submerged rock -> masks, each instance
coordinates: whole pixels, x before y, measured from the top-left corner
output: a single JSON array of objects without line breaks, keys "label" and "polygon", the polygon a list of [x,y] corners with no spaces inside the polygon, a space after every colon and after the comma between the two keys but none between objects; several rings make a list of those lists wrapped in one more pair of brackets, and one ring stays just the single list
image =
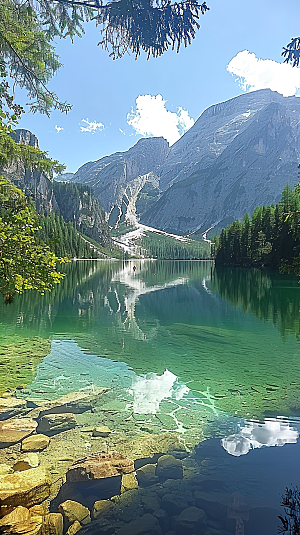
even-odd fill
[{"label": "submerged rock", "polygon": [[171,455],[162,455],[158,460],[155,474],[159,477],[160,481],[163,481],[169,479],[183,479],[183,468],[182,461],[178,459]]},{"label": "submerged rock", "polygon": [[138,482],[141,487],[148,487],[155,484],[159,482],[159,479],[155,472],[156,472],[156,465],[152,464],[148,464],[143,466],[139,469],[136,472]]},{"label": "submerged rock", "polygon": [[22,441],[22,445],[21,447],[23,452],[31,452],[43,450],[48,446],[50,442],[50,438],[45,435],[41,434],[37,434],[31,436],[27,438]]},{"label": "submerged rock", "polygon": [[49,473],[43,468],[39,467],[21,472],[16,472],[12,474],[8,474],[0,475],[0,501],[1,507],[9,506],[10,507],[16,507],[20,505],[25,507],[29,507],[42,502],[50,496],[50,486]]},{"label": "submerged rock", "polygon": [[106,426],[99,426],[95,428],[94,428],[92,433],[93,437],[101,437],[105,438],[109,436],[111,432],[111,430]]},{"label": "submerged rock", "polygon": [[156,517],[149,513],[148,513],[134,520],[133,520],[121,528],[117,531],[117,535],[162,535],[162,531],[158,521]]},{"label": "submerged rock", "polygon": [[0,397],[0,420],[5,420],[12,417],[17,415],[23,412],[27,409],[27,405],[26,401],[22,399],[18,399],[12,396],[6,397]]},{"label": "submerged rock", "polygon": [[36,453],[29,453],[25,455],[20,459],[13,465],[13,470],[16,471],[22,471],[38,467],[40,463],[38,456]]},{"label": "submerged rock", "polygon": [[93,518],[95,519],[111,510],[114,506],[113,502],[112,502],[109,500],[96,500],[93,507]]},{"label": "submerged rock", "polygon": [[134,465],[133,461],[120,454],[117,452],[113,452],[109,453],[97,453],[76,462],[70,467],[66,474],[66,478],[67,482],[72,482],[89,481],[93,479],[107,478],[124,474],[127,474],[134,471]]},{"label": "submerged rock", "polygon": [[50,414],[59,414],[68,413],[79,414],[92,409],[99,401],[99,397],[108,391],[108,388],[96,388],[92,393],[88,392],[71,392],[53,401],[39,403],[39,401],[32,399],[32,403],[40,409],[40,417]]},{"label": "submerged rock", "polygon": [[13,418],[0,423],[0,448],[4,448],[21,441],[22,440],[30,435],[36,430],[37,424],[33,419],[29,418]]},{"label": "submerged rock", "polygon": [[77,424],[76,419],[73,413],[68,413],[66,414],[51,414],[43,416],[39,421],[37,430],[39,434],[40,433],[45,434],[51,436],[55,434],[75,428]]},{"label": "submerged rock", "polygon": [[201,509],[192,506],[187,508],[182,511],[176,520],[175,525],[175,530],[178,535],[191,535],[205,529],[206,525],[206,517],[205,512]]}]

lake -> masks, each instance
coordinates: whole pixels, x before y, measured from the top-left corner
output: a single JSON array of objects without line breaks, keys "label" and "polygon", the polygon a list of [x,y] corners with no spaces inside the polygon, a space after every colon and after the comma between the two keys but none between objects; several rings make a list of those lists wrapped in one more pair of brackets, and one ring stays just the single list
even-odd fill
[{"label": "lake", "polygon": [[[127,262],[111,261],[78,261],[66,266],[67,277],[50,295],[41,296],[31,291],[17,297],[11,306],[1,305],[0,341],[35,337],[52,340],[48,355],[37,363],[30,383],[19,389],[19,396],[31,400],[50,400],[77,390],[109,387],[115,394],[111,400],[112,410],[125,412],[134,419],[136,437],[162,433],[175,433],[190,452],[190,468],[208,459],[213,461],[201,465],[208,478],[222,472],[232,492],[237,491],[256,508],[263,501],[266,508],[280,513],[280,496],[287,486],[299,484],[300,377],[299,314],[300,286],[296,277],[262,269],[225,268],[217,267],[210,261],[164,261],[136,260]],[[262,528],[262,533],[277,533],[272,515],[272,532]],[[18,381],[26,382],[20,371]],[[254,528],[248,527],[252,535]]]}]

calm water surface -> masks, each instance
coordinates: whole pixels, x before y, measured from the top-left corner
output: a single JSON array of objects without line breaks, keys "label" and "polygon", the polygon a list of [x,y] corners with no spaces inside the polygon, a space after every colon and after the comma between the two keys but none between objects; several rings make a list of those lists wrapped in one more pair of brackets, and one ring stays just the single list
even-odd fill
[{"label": "calm water surface", "polygon": [[[212,450],[236,463],[247,460],[253,481],[243,492],[256,492],[259,486],[279,503],[279,488],[283,493],[285,485],[299,483],[298,463],[299,451],[297,443],[300,411],[300,375],[299,316],[300,286],[296,278],[265,270],[217,268],[209,261],[144,261],[132,262],[80,261],[66,267],[67,277],[51,294],[43,297],[31,292],[17,298],[11,306],[1,308],[0,336],[5,333],[41,336],[52,339],[51,352],[38,367],[36,378],[26,389],[32,396],[50,399],[87,386],[112,386],[117,389],[119,402],[126,402],[135,414],[148,415],[150,428],[157,417],[164,422],[166,429],[176,431],[192,446],[207,437]],[[264,468],[268,476],[264,486],[257,484],[253,472],[255,465],[258,473]]]}]

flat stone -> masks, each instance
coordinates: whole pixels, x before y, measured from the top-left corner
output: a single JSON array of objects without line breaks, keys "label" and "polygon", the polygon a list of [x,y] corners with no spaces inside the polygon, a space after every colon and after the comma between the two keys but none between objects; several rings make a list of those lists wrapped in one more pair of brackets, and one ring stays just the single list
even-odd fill
[{"label": "flat stone", "polygon": [[23,452],[27,452],[44,450],[49,444],[50,442],[50,438],[45,435],[41,434],[35,434],[23,440],[22,443],[21,447]]},{"label": "flat stone", "polygon": [[43,468],[39,467],[21,472],[16,472],[12,474],[8,474],[0,475],[0,499],[1,507],[7,506],[14,507],[21,505],[28,508],[32,506],[40,503],[47,499],[50,494],[50,481],[48,472]]},{"label": "flat stone", "polygon": [[72,392],[65,395],[53,401],[49,402],[44,402],[39,404],[37,400],[32,400],[33,403],[38,404],[40,411],[40,417],[50,414],[57,414],[68,413],[79,414],[87,411],[92,409],[96,405],[99,400],[99,396],[100,396],[108,391],[108,388],[95,388],[92,393],[84,392]]},{"label": "flat stone", "polygon": [[159,482],[159,478],[156,474],[156,465],[152,464],[148,464],[141,467],[141,468],[136,471],[136,474],[138,482],[141,487],[147,487],[155,484]]},{"label": "flat stone", "polygon": [[37,422],[30,418],[13,418],[0,423],[0,448],[5,448],[11,445],[19,442],[30,435],[35,431],[37,426]]},{"label": "flat stone", "polygon": [[101,515],[108,512],[110,510],[114,507],[114,503],[109,500],[96,500],[93,507],[93,517],[94,519],[98,518]]},{"label": "flat stone", "polygon": [[71,500],[67,500],[60,504],[58,508],[59,512],[62,513],[63,517],[71,524],[77,520],[81,525],[85,525],[91,522],[91,519],[89,509],[84,506],[78,502]]},{"label": "flat stone", "polygon": [[117,531],[117,535],[162,535],[162,531],[158,521],[156,517],[148,513],[130,522],[122,527]]},{"label": "flat stone", "polygon": [[[30,513],[28,509],[24,507],[20,506],[17,506],[12,512],[0,519],[0,526],[9,526],[17,523],[26,522],[30,521]],[[1,529],[0,527],[0,531],[1,533]]]},{"label": "flat stone", "polygon": [[106,426],[99,426],[95,428],[94,427],[92,434],[95,437],[101,437],[105,438],[109,436],[111,432],[111,430]]},{"label": "flat stone", "polygon": [[181,459],[177,459],[172,455],[162,455],[158,460],[155,474],[159,477],[160,481],[163,481],[167,479],[183,479],[183,468]]},{"label": "flat stone", "polygon": [[22,456],[13,466],[13,470],[16,471],[22,471],[27,470],[32,468],[36,468],[38,467],[40,463],[38,455],[35,453],[26,453],[28,454]]},{"label": "flat stone", "polygon": [[49,513],[44,517],[43,530],[43,535],[63,535],[63,517],[61,513]]},{"label": "flat stone", "polygon": [[66,533],[66,535],[75,535],[81,528],[82,527],[80,523],[76,520],[73,524],[70,525]]},{"label": "flat stone", "polygon": [[77,424],[75,416],[73,413],[69,413],[65,414],[49,414],[41,417],[40,421],[39,419],[38,430],[37,428],[38,433],[47,434],[45,435],[51,436],[58,433],[75,428]]},{"label": "flat stone", "polygon": [[75,462],[69,469],[66,474],[66,478],[67,482],[72,482],[89,481],[92,479],[98,479],[105,478],[127,474],[134,471],[134,465],[133,461],[120,454],[117,452],[112,452],[110,453],[96,453],[82,460]]},{"label": "flat stone", "polygon": [[0,397],[0,420],[6,420],[21,413],[26,410],[27,406],[26,400],[20,399],[18,399],[12,396],[6,397],[8,396],[2,396],[4,397]]},{"label": "flat stone", "polygon": [[175,523],[175,530],[178,535],[191,535],[196,532],[198,532],[202,529],[204,530],[206,523],[206,516],[203,510],[196,507],[191,506],[183,510],[178,517]]}]

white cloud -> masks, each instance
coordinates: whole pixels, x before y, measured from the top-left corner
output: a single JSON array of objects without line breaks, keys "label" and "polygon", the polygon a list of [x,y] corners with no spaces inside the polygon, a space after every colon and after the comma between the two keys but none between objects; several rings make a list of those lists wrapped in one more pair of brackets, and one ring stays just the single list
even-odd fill
[{"label": "white cloud", "polygon": [[125,133],[120,127],[119,130],[124,136],[125,134]]},{"label": "white cloud", "polygon": [[81,123],[84,123],[88,126],[80,126],[80,131],[83,132],[89,132],[94,134],[98,129],[100,131],[104,129],[104,125],[100,122],[92,121],[87,120],[89,119],[82,119]]},{"label": "white cloud", "polygon": [[234,56],[227,66],[227,70],[233,75],[236,76],[236,80],[241,88],[245,91],[267,88],[282,94],[284,96],[290,96],[295,95],[300,86],[300,69],[294,68],[289,64],[283,63],[279,63],[273,60],[257,58],[255,54],[245,50]]},{"label": "white cloud", "polygon": [[64,128],[57,125],[55,125],[55,128],[57,132],[58,133],[63,130],[64,130]]},{"label": "white cloud", "polygon": [[273,418],[269,418],[264,423],[248,422],[245,427],[241,427],[239,432],[221,440],[221,443],[224,449],[230,454],[234,456],[239,456],[247,454],[250,449],[260,448],[264,446],[282,446],[287,443],[296,443],[299,436],[298,432],[295,428],[291,427],[285,422],[279,419]]},{"label": "white cloud", "polygon": [[164,137],[171,145],[177,141],[194,123],[194,119],[189,116],[188,111],[179,106],[177,113],[169,111],[165,107],[166,102],[160,94],[155,96],[149,95],[139,95],[136,99],[136,111],[127,114],[127,123],[135,129],[137,134],[145,136],[151,136]]}]

